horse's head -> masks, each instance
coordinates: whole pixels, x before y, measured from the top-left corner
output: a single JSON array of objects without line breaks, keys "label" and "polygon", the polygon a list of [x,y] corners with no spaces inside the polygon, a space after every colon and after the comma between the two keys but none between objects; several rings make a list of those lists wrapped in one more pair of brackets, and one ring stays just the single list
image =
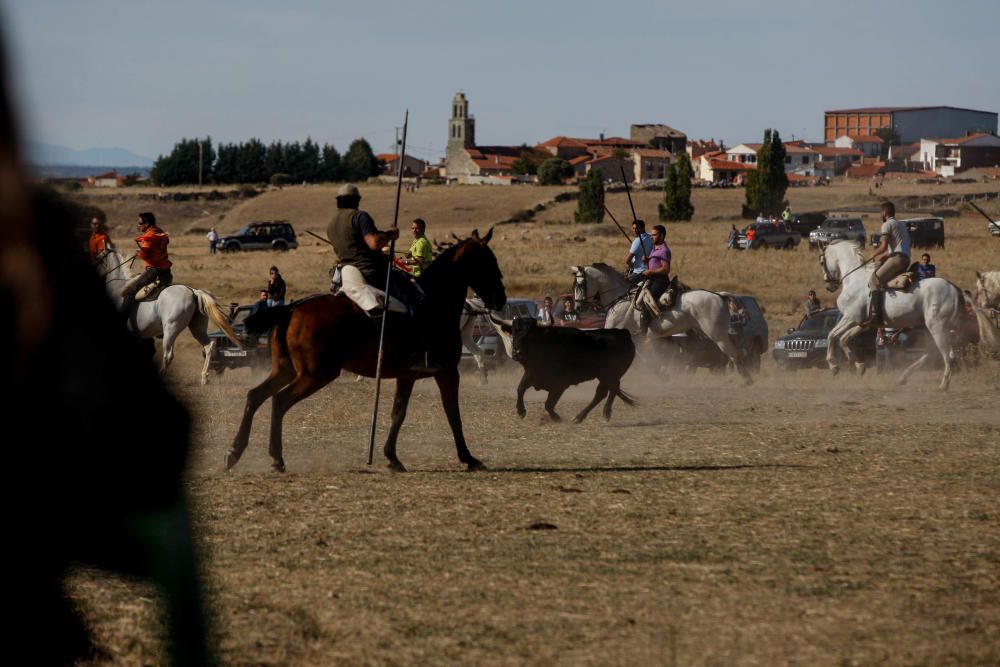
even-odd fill
[{"label": "horse's head", "polygon": [[831,272],[831,268],[827,261],[826,255],[829,244],[823,243],[819,244],[820,249],[819,254],[819,261],[823,276],[826,288],[828,292],[834,292],[840,287],[840,279],[839,270],[835,265],[833,269],[839,272],[835,275]]},{"label": "horse's head", "polygon": [[573,265],[569,268],[574,277],[574,299],[577,304],[583,304],[591,299],[591,295],[588,291],[588,286],[585,267]]},{"label": "horse's head", "polygon": [[463,267],[467,283],[482,299],[487,309],[496,311],[502,309],[507,299],[500,269],[496,258],[489,245],[493,232],[492,227],[483,238],[479,237],[478,230],[473,231],[471,237],[455,244],[452,261]]},{"label": "horse's head", "polygon": [[593,265],[570,267],[574,277],[574,298],[577,303],[581,304],[589,302],[595,303],[599,308],[605,308],[628,289],[628,282],[617,272],[611,267],[603,263],[597,263]]}]

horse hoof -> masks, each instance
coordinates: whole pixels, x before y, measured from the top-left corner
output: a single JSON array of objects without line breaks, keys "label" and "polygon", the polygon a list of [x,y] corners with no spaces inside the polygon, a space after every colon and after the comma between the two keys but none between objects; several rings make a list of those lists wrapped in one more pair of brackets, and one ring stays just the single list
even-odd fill
[{"label": "horse hoof", "polygon": [[518,417],[523,419],[527,415],[526,410],[518,410],[517,413]]},{"label": "horse hoof", "polygon": [[867,370],[867,364],[858,362],[856,365],[857,372],[858,372],[860,377],[864,376]]},{"label": "horse hoof", "polygon": [[467,472],[472,472],[485,471],[489,469],[480,461],[475,459],[467,463]]},{"label": "horse hoof", "polygon": [[558,414],[554,413],[549,413],[550,421],[558,423],[562,421],[562,419]]},{"label": "horse hoof", "polygon": [[840,370],[838,366],[831,366],[830,369],[832,373],[833,377],[838,375]]},{"label": "horse hoof", "polygon": [[228,452],[225,457],[225,468],[227,471],[233,468],[239,460],[240,456],[233,452]]},{"label": "horse hoof", "polygon": [[284,461],[274,461],[272,464],[272,468],[277,472],[283,473],[286,472],[286,467]]},{"label": "horse hoof", "polygon": [[407,471],[404,465],[400,461],[396,460],[394,461],[390,461],[387,466],[391,472],[398,473],[403,473]]},{"label": "horse hoof", "polygon": [[578,424],[582,422],[585,418],[581,415],[577,415],[572,420],[574,424]]}]

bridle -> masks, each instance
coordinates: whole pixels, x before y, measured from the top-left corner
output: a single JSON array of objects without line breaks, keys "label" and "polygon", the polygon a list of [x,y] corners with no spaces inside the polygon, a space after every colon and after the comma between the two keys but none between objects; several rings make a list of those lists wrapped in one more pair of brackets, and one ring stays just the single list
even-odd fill
[{"label": "bridle", "polygon": [[820,264],[823,272],[827,290],[832,293],[842,286],[844,280],[854,272],[862,268],[873,260],[869,259],[864,261],[856,267],[852,269],[839,278],[833,278],[828,267],[825,254],[829,244],[825,244],[821,246],[820,257]]},{"label": "bridle", "polygon": [[[598,289],[593,297],[588,297],[586,270],[581,267],[578,274],[574,274],[574,298],[578,304],[588,304],[596,310],[602,310],[606,307],[601,303],[601,297],[612,292],[612,288]],[[581,299],[577,298],[576,290],[578,288],[585,298]],[[620,300],[624,297],[620,297],[615,301]],[[624,295],[628,294],[627,288]],[[608,308],[613,304],[608,304]]]}]

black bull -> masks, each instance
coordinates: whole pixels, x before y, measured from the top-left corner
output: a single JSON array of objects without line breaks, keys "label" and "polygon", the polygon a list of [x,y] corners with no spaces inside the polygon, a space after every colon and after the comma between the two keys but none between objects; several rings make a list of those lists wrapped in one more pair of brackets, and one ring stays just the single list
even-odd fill
[{"label": "black bull", "polygon": [[573,328],[539,326],[535,318],[525,317],[501,325],[503,330],[513,334],[513,358],[524,366],[524,374],[518,386],[516,407],[518,415],[523,418],[526,414],[523,397],[527,387],[549,392],[544,407],[552,419],[558,422],[561,418],[553,409],[568,386],[595,379],[599,382],[593,399],[573,420],[580,423],[600,401],[607,397],[603,412],[605,419],[610,419],[613,401],[617,396],[630,405],[635,405],[635,400],[620,389],[621,379],[629,368],[635,356],[635,346],[628,331],[619,329],[580,330]]}]

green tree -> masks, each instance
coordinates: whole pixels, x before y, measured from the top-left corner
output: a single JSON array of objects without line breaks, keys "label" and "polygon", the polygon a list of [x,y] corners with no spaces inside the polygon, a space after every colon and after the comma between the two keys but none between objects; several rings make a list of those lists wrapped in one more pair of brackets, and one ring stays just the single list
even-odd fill
[{"label": "green tree", "polygon": [[368,142],[362,137],[352,142],[342,161],[343,171],[343,177],[349,181],[363,181],[381,173],[380,164]]},{"label": "green tree", "polygon": [[267,182],[270,176],[267,170],[267,148],[258,138],[252,138],[248,142],[239,144],[235,183],[262,183]]},{"label": "green tree", "polygon": [[605,193],[602,174],[600,168],[592,168],[580,185],[580,194],[578,202],[578,209],[575,213],[574,220],[578,223],[599,223],[603,221],[605,210]]},{"label": "green tree", "polygon": [[319,180],[328,182],[333,181],[338,181],[343,179],[342,170],[342,163],[341,156],[334,146],[325,143],[321,152],[321,157],[319,171]]},{"label": "green tree", "polygon": [[546,160],[540,165],[537,172],[539,185],[557,185],[562,183],[564,179],[572,177],[574,171],[571,165],[567,161],[554,157]]},{"label": "green tree", "polygon": [[664,187],[664,202],[658,205],[659,219],[665,221],[688,221],[692,219],[694,212],[694,208],[691,202],[691,179],[693,175],[693,171],[688,154],[684,152],[679,154],[678,159],[668,167]]},{"label": "green tree", "polygon": [[[204,182],[211,179],[212,167],[215,160],[215,155],[210,137],[203,140],[185,138],[176,144],[170,154],[166,156],[160,155],[155,162],[150,174],[151,181],[159,185],[168,186],[184,184],[195,184],[199,182],[199,174]],[[201,150],[201,158],[199,163],[199,146]]]},{"label": "green tree", "polygon": [[757,152],[757,168],[749,171],[746,178],[745,192],[746,202],[743,207],[742,214],[744,218],[752,219],[762,212],[766,215],[778,216],[787,204],[785,196],[788,186],[788,180],[785,170],[786,151],[777,130],[767,129],[764,134],[764,143]]}]

